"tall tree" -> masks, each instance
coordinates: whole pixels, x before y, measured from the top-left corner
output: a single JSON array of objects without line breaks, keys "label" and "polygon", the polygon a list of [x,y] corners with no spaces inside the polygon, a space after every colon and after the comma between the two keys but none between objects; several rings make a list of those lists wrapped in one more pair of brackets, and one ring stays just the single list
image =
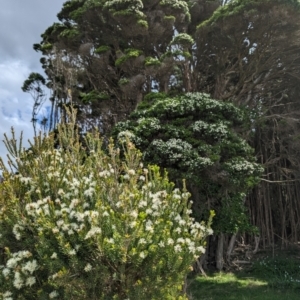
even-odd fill
[{"label": "tall tree", "polygon": [[42,106],[45,102],[46,100],[45,87],[46,81],[44,77],[41,74],[32,72],[29,76],[24,82],[22,87],[22,91],[30,93],[34,101],[32,111],[32,117],[31,121],[33,125],[34,133],[35,137],[37,134],[36,130],[36,126],[38,119],[38,115],[40,110]]},{"label": "tall tree", "polygon": [[67,121],[64,106],[74,104],[79,110],[78,121],[84,131],[96,126],[104,134],[108,134],[115,123],[124,120],[150,92],[166,93],[170,97],[190,92],[204,92],[224,102],[231,100],[238,106],[248,108],[251,122],[239,131],[255,149],[257,158],[265,167],[264,180],[246,200],[250,211],[253,224],[260,227],[264,245],[273,244],[277,235],[282,241],[297,240],[300,228],[300,207],[297,200],[299,193],[299,161],[298,156],[300,145],[298,141],[299,127],[299,102],[297,96],[299,92],[299,40],[300,24],[298,0],[236,0],[228,1],[188,0],[128,0],[124,1],[108,0],[72,0],[66,2],[58,15],[59,21],[48,28],[42,36],[42,42],[33,47],[44,55],[41,61],[48,77],[47,85],[53,92],[51,100],[53,105],[52,128],[58,120]]},{"label": "tall tree", "polygon": [[299,42],[300,22],[299,16],[300,8],[299,1],[289,0],[266,1],[258,0],[253,1],[237,0],[217,9],[212,17],[198,26],[196,38],[197,59],[195,76],[192,81],[196,89],[206,91],[218,99],[231,99],[236,105],[248,107],[252,112],[252,129],[248,133],[247,138],[256,149],[256,154],[260,161],[265,167],[264,179],[260,186],[256,188],[247,200],[252,220],[261,230],[264,245],[271,245],[279,240],[283,245],[290,241],[294,242],[298,239],[300,227],[299,219],[300,213],[298,199],[299,191],[299,170],[300,161],[298,155],[300,145],[298,141],[299,127],[300,103],[298,99],[300,78],[299,64],[300,64]]},{"label": "tall tree", "polygon": [[199,0],[195,1],[166,0],[150,1],[133,0],[127,1],[82,1],[72,0],[66,2],[58,15],[60,23],[55,23],[42,34],[42,43],[34,45],[34,49],[44,54],[41,61],[49,80],[48,85],[53,90],[52,102],[59,108],[62,120],[66,119],[62,107],[71,103],[80,109],[79,122],[87,129],[96,126],[105,134],[117,121],[125,119],[136,107],[146,94],[154,90],[167,92],[190,91],[190,75],[192,71],[192,47],[195,43],[190,34],[195,32],[197,25],[211,15],[214,9],[219,5],[218,1]]}]

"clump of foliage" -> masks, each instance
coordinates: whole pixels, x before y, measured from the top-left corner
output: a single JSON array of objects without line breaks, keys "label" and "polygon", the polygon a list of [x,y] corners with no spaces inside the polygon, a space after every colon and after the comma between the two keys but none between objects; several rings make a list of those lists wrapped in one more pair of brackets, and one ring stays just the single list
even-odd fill
[{"label": "clump of foliage", "polygon": [[141,161],[141,154],[130,141],[124,139],[121,144],[126,157],[121,161],[120,151],[111,141],[104,152],[103,144],[97,133],[90,133],[86,135],[83,147],[73,123],[59,125],[58,132],[59,146],[53,149],[54,136],[37,136],[31,146],[30,150],[24,151],[13,135],[12,139],[6,139],[6,144],[12,157],[9,162],[11,167],[17,168],[18,174],[8,170],[0,159],[4,180],[0,185],[0,273],[1,299],[147,299],[186,299],[182,292],[182,286],[193,262],[204,252],[205,238],[213,232],[210,228],[211,217],[207,224],[195,222],[191,215],[189,192],[175,188],[166,175],[161,176],[158,166],[144,167]]},{"label": "clump of foliage", "polygon": [[[58,115],[64,114],[64,105],[72,101],[73,105],[77,105],[79,110],[77,122],[88,130],[95,126],[104,134],[108,136],[112,127],[117,121],[125,119],[152,88],[157,85],[166,92],[178,85],[174,82],[170,85],[174,67],[180,79],[185,72],[191,58],[194,39],[191,34],[186,32],[191,21],[188,2],[179,0],[173,1],[160,0],[155,2],[146,0],[100,0],[84,1],[70,0],[65,2],[58,16],[59,21],[50,26],[42,35],[42,42],[34,45],[34,49],[43,55],[41,62],[47,76],[47,84],[53,92],[52,102],[53,106],[50,115],[49,129],[52,130],[59,121]],[[111,96],[104,98],[93,97],[93,101],[82,101],[82,94],[90,95],[94,90],[98,93]],[[68,99],[68,90],[72,91],[72,99]],[[185,82],[185,90],[188,90],[189,83]],[[198,25],[198,19],[192,22]]]},{"label": "clump of foliage", "polygon": [[257,182],[262,169],[255,161],[253,150],[237,133],[234,129],[246,123],[245,113],[232,104],[211,99],[208,94],[194,93],[188,93],[182,96],[172,97],[159,97],[155,100],[152,92],[150,106],[142,102],[136,111],[132,113],[128,121],[118,123],[115,129],[115,136],[127,134],[136,145],[142,150],[145,160],[159,165],[168,170],[171,178],[179,184],[183,178],[187,179],[196,201],[194,205],[194,211],[200,220],[211,207],[216,210],[216,222],[214,222],[214,229],[223,232],[235,232],[239,229],[244,230],[250,229],[244,206],[245,192]]}]

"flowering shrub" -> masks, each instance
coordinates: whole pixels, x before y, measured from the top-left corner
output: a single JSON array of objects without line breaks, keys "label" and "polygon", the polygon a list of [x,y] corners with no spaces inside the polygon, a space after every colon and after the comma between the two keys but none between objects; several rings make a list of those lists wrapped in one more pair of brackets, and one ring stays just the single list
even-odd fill
[{"label": "flowering shrub", "polygon": [[139,106],[127,121],[118,123],[114,130],[114,135],[120,137],[127,136],[143,153],[145,161],[154,163],[168,170],[170,178],[180,184],[183,178],[187,179],[190,189],[194,194],[195,202],[193,206],[193,213],[200,220],[204,218],[208,210],[212,208],[216,211],[216,218],[214,222],[214,230],[224,232],[235,232],[239,229],[244,231],[251,229],[245,212],[244,201],[247,190],[257,183],[262,170],[261,166],[256,163],[252,148],[235,130],[235,128],[245,126],[248,120],[244,111],[227,102],[211,99],[209,95],[201,93],[187,93],[180,96],[170,97],[158,95],[156,99],[153,92]]},{"label": "flowering shrub", "polygon": [[80,143],[73,124],[59,127],[59,147],[53,149],[54,137],[50,135],[46,137],[38,136],[27,152],[18,148],[15,138],[6,141],[9,150],[15,158],[15,163],[11,158],[10,165],[16,167],[18,173],[14,173],[5,168],[1,159],[4,181],[0,186],[0,250],[0,299],[6,300],[19,299],[178,299],[186,299],[181,290],[184,279],[189,271],[194,260],[204,252],[204,241],[207,235],[212,234],[210,218],[207,224],[195,222],[191,215],[189,193],[185,190],[181,191],[169,182],[167,175],[161,176],[157,166],[144,167],[141,161],[141,153],[126,139],[121,143],[125,154],[124,160],[120,159],[120,151],[110,142],[106,152],[98,134],[87,134],[84,143]]}]

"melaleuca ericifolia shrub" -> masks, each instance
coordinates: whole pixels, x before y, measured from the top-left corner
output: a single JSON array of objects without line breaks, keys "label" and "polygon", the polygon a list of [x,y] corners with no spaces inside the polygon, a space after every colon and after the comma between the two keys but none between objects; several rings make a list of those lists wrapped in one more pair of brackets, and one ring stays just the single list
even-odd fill
[{"label": "melaleuca ericifolia shrub", "polygon": [[6,143],[11,153],[15,157],[17,174],[7,170],[2,163],[4,181],[0,186],[1,213],[0,218],[0,246],[1,250],[0,273],[0,299],[123,299],[186,299],[181,291],[184,280],[189,271],[194,260],[204,252],[204,241],[207,235],[211,234],[210,219],[207,224],[195,222],[190,216],[191,212],[188,192],[177,189],[169,182],[167,175],[161,176],[157,166],[144,167],[140,159],[141,155],[129,141],[123,143],[125,158],[121,160],[119,151],[111,142],[104,152],[101,140],[97,134],[87,134],[83,147],[73,125],[64,125],[59,128],[59,147],[53,148],[54,136],[36,137],[29,151],[19,150],[14,138]]}]

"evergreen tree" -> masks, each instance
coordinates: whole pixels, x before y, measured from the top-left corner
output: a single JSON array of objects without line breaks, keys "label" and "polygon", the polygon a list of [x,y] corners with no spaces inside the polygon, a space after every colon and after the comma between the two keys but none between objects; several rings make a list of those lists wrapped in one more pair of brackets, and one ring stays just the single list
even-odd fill
[{"label": "evergreen tree", "polygon": [[255,155],[265,167],[263,181],[246,199],[252,223],[260,228],[264,246],[273,245],[279,235],[281,241],[298,241],[300,210],[297,199],[299,194],[299,157],[300,145],[298,141],[299,129],[299,60],[299,40],[300,24],[298,0],[240,0],[224,1],[194,0],[110,0],[72,0],[66,2],[58,16],[59,20],[44,32],[41,43],[34,45],[35,49],[43,54],[41,61],[47,76],[47,85],[52,91],[52,109],[49,117],[50,131],[59,122],[67,122],[65,106],[72,105],[78,108],[78,122],[84,131],[97,127],[102,134],[108,136],[115,124],[126,119],[151,92],[164,93],[170,98],[190,92],[203,92],[209,94],[212,98],[226,102],[231,100],[236,106],[248,109],[250,122],[237,132],[255,148]]}]

